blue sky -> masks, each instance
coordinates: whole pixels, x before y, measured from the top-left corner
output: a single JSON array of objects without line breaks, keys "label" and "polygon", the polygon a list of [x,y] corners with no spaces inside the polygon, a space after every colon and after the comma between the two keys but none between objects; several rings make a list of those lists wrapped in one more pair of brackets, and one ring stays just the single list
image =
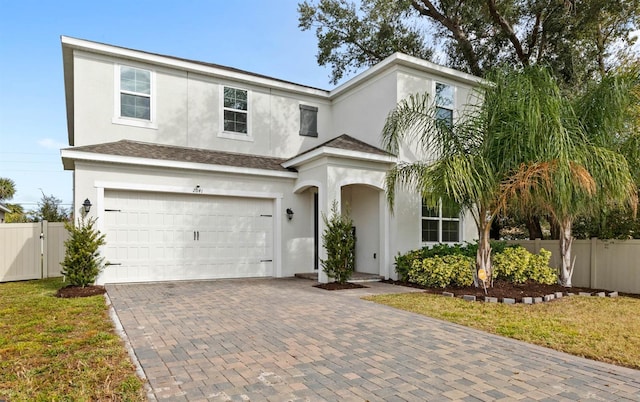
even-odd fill
[{"label": "blue sky", "polygon": [[226,65],[307,85],[329,89],[329,69],[316,65],[317,42],[313,33],[299,31],[297,19],[297,0],[246,0],[240,1],[208,0],[152,1],[148,0],[68,1],[0,0],[0,176],[15,180],[17,192],[11,203],[21,203],[26,210],[34,209],[42,194],[58,196],[68,208],[72,200],[72,174],[63,170],[59,149],[68,146],[67,137],[60,36],[68,36],[136,49]]}]

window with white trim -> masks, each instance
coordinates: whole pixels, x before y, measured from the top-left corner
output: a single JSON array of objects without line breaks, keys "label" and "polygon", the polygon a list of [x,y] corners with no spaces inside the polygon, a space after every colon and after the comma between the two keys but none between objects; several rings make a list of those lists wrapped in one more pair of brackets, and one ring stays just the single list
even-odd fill
[{"label": "window with white trim", "polygon": [[453,109],[455,104],[454,95],[455,91],[453,86],[436,82],[435,87],[436,118],[440,121],[442,121],[449,127],[451,127],[453,123]]},{"label": "window with white trim", "polygon": [[450,205],[439,202],[436,208],[429,208],[423,201],[421,216],[421,238],[422,242],[435,243],[451,243],[460,242],[460,207],[456,205]]},{"label": "window with white trim", "polygon": [[151,109],[152,95],[152,71],[126,66],[120,66],[120,117],[129,118],[151,121],[152,117]]},{"label": "window with white trim", "polygon": [[229,87],[224,87],[223,104],[223,131],[233,133],[248,134],[248,92],[245,90]]}]

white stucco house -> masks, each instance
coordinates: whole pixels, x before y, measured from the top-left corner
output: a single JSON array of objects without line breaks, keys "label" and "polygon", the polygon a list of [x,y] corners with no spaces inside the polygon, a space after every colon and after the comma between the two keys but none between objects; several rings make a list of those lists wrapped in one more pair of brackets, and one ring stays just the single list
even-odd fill
[{"label": "white stucco house", "polygon": [[321,240],[324,225],[321,216],[329,211],[333,201],[350,210],[356,229],[356,271],[395,278],[394,255],[429,243],[472,241],[477,235],[472,221],[455,212],[422,208],[419,194],[401,193],[392,215],[387,207],[384,191],[385,172],[398,161],[418,158],[411,147],[404,147],[398,155],[392,155],[379,148],[382,128],[389,111],[408,94],[427,91],[438,95],[442,116],[455,119],[479,78],[398,53],[336,88],[324,90],[219,65],[178,58],[62,36],[62,44],[69,147],[60,151],[65,170],[73,170],[75,211],[80,214],[84,200],[91,202],[89,216],[97,218],[97,228],[107,235],[103,252],[109,264],[99,278],[98,283],[251,277],[285,277],[319,270],[319,281],[327,281],[318,261],[325,256]]}]

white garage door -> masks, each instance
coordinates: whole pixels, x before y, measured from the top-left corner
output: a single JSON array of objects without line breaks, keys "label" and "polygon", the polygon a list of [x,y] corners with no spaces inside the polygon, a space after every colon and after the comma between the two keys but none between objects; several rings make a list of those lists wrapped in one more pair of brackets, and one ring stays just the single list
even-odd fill
[{"label": "white garage door", "polygon": [[106,258],[107,266],[99,279],[100,283],[132,282],[273,276],[273,201],[268,199],[121,191],[106,191],[105,193],[105,210]]}]

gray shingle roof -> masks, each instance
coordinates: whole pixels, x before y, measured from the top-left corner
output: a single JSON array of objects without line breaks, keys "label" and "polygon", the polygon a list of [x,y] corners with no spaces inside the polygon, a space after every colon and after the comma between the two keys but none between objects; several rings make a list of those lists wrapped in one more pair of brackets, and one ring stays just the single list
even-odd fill
[{"label": "gray shingle roof", "polygon": [[295,156],[295,158],[323,147],[327,147],[362,152],[384,156],[393,156],[392,154],[379,148],[373,146],[352,137],[346,134],[343,134],[322,144],[305,151]]},{"label": "gray shingle roof", "polygon": [[128,140],[68,148],[66,150],[112,155],[174,161],[200,163],[206,164],[282,171],[296,171],[293,169],[287,169],[281,166],[286,159],[226,152],[193,148],[147,143]]},{"label": "gray shingle roof", "polygon": [[[121,140],[116,142],[105,143],[67,148],[66,150],[128,157],[196,163],[278,171],[297,171],[293,168],[285,168],[281,165],[288,159],[220,151],[149,143],[127,140]],[[390,153],[344,134],[301,153],[296,156],[300,156],[322,147],[327,147],[347,150],[364,152],[378,155],[389,156]]]}]

